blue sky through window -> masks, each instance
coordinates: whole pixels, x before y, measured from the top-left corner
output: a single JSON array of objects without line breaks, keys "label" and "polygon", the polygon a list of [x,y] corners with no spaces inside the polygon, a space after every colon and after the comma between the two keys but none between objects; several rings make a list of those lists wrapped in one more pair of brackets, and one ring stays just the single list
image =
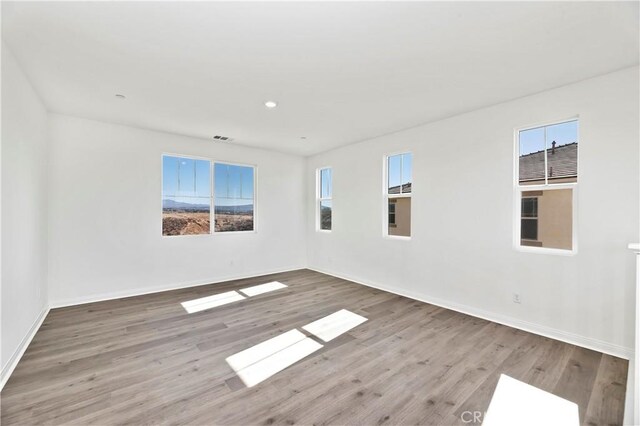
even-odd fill
[{"label": "blue sky through window", "polygon": [[219,163],[214,163],[214,180],[215,184],[214,193],[217,206],[237,206],[252,205],[254,196],[254,168],[249,166],[242,166]]},{"label": "blue sky through window", "polygon": [[[171,200],[179,203],[200,204],[210,205],[211,191],[210,161],[180,157],[168,156],[163,156],[163,200]],[[221,163],[214,163],[214,173],[216,205],[221,206],[244,206],[253,204],[254,192],[254,168],[249,166],[230,165]]]},{"label": "blue sky through window", "polygon": [[389,188],[396,187],[400,185],[401,181],[401,155],[396,155],[388,158],[388,184]]},{"label": "blue sky through window", "polygon": [[321,198],[332,198],[332,169],[328,168],[324,168],[326,169],[321,169],[320,175],[321,189]]},{"label": "blue sky through window", "polygon": [[163,208],[174,209],[181,209],[185,208],[205,211],[209,211],[210,201],[210,162],[206,160],[201,160],[169,156],[163,156]]},{"label": "blue sky through window", "polygon": [[402,184],[408,183],[412,183],[412,154],[407,153],[402,155],[403,162],[402,167]]},{"label": "blue sky through window", "polygon": [[406,153],[404,154],[400,154],[388,157],[388,188],[396,187],[402,184],[411,183],[412,181],[412,153]]},{"label": "blue sky through window", "polygon": [[[544,150],[546,146],[549,150],[553,141],[556,141],[556,146],[563,145],[574,142],[578,142],[577,138],[578,134],[578,120],[574,120],[566,122],[525,130],[519,132],[519,144],[520,156]],[[545,137],[545,128],[546,130],[546,140]]]}]

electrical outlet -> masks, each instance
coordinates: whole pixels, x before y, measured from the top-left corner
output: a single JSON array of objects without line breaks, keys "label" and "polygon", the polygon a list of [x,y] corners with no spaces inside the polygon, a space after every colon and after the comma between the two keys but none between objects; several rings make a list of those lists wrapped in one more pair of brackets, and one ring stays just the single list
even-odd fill
[{"label": "electrical outlet", "polygon": [[516,293],[513,293],[513,301],[514,303],[521,304],[521,301],[520,294]]}]

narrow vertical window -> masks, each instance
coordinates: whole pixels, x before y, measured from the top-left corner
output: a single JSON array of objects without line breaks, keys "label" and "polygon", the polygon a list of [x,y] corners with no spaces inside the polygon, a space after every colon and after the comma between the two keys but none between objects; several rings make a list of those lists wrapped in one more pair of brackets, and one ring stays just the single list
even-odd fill
[{"label": "narrow vertical window", "polygon": [[318,197],[317,201],[318,215],[317,213],[318,221],[318,230],[329,231],[332,229],[332,168],[323,168],[318,170],[317,178],[318,184]]},{"label": "narrow vertical window", "polygon": [[251,166],[234,165],[222,163],[214,163],[214,232],[254,231],[254,187],[255,169]]},{"label": "narrow vertical window", "polygon": [[386,228],[388,236],[394,236],[411,237],[411,207],[412,185],[412,153],[397,154],[399,155],[388,156],[386,160],[386,188],[385,188],[387,212],[386,216],[387,224]]},{"label": "narrow vertical window", "polygon": [[162,181],[162,234],[166,236],[210,234],[210,209],[211,197],[210,174],[210,161],[204,160],[171,156],[163,156]]},{"label": "narrow vertical window", "polygon": [[545,126],[525,129],[518,132],[518,140],[517,179],[516,183],[518,212],[516,238],[520,247],[533,247],[569,251],[575,250],[575,209],[574,202],[578,179],[578,120],[573,120]]}]

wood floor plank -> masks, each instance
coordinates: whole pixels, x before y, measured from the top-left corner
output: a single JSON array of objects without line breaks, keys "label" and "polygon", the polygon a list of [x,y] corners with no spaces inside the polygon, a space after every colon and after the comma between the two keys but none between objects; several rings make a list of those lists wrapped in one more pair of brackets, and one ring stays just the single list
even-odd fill
[{"label": "wood floor plank", "polygon": [[562,374],[555,388],[553,393],[561,397],[578,404],[579,408],[580,421],[583,425],[593,387],[603,354],[584,348],[574,347],[571,357],[568,361]]},{"label": "wood floor plank", "polygon": [[[317,424],[466,424],[460,416],[466,411],[486,411],[500,374],[505,374],[578,403],[583,424],[622,424],[627,362],[623,360],[407,298],[308,270],[301,270],[51,310],[0,396],[0,419],[3,425],[221,424],[266,425]],[[253,387],[248,389],[226,362],[227,357],[295,328],[316,340],[301,327],[344,308],[363,316],[368,320],[331,341],[316,352]],[[288,287],[189,315],[183,308],[182,302],[260,284],[278,280]]]},{"label": "wood floor plank", "polygon": [[584,423],[591,426],[602,425],[621,424],[623,420],[624,407],[628,365],[627,361],[609,355],[603,354],[599,366],[597,375],[586,412]]}]

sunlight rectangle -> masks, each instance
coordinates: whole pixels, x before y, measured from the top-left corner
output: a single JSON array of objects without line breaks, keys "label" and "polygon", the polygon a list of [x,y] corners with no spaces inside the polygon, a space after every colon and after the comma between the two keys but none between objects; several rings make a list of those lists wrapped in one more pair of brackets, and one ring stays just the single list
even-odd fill
[{"label": "sunlight rectangle", "polygon": [[247,296],[254,296],[265,293],[288,287],[286,285],[277,281],[273,281],[268,283],[241,289],[239,291]]},{"label": "sunlight rectangle", "polygon": [[288,347],[293,345],[298,342],[303,340],[307,337],[298,330],[295,329],[270,339],[230,356],[226,359],[228,364],[236,371],[243,369]]},{"label": "sunlight rectangle", "polygon": [[579,425],[579,412],[577,404],[503,374],[501,375],[483,421],[483,426],[506,426],[519,425],[526,426],[549,425]]},{"label": "sunlight rectangle", "polygon": [[297,330],[287,332],[226,358],[227,362],[247,387],[252,387],[290,366],[324,346]]},{"label": "sunlight rectangle", "polygon": [[310,338],[305,338],[297,343],[270,356],[237,372],[238,375],[247,387],[251,387],[267,379],[273,375],[283,370],[323,347],[322,345]]},{"label": "sunlight rectangle", "polygon": [[193,313],[198,312],[215,307],[225,305],[237,301],[245,299],[245,297],[235,291],[231,291],[184,302],[180,303],[188,313]]},{"label": "sunlight rectangle", "polygon": [[328,342],[346,332],[367,321],[367,318],[366,318],[347,310],[343,309],[328,316],[313,322],[303,327],[302,328],[326,342]]}]

